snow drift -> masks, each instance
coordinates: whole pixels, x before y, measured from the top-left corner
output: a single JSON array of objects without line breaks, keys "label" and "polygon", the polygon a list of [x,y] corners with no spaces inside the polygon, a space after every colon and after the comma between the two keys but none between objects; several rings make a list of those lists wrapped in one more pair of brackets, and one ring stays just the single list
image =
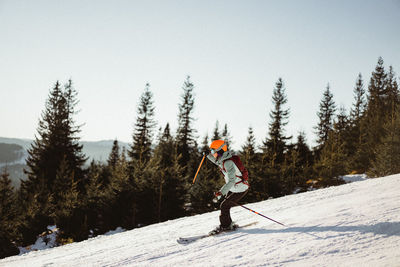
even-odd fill
[{"label": "snow drift", "polygon": [[258,220],[258,224],[232,232],[202,239],[187,245],[181,245],[176,242],[177,237],[205,234],[217,225],[219,212],[213,212],[166,222],[111,235],[101,236],[84,241],[46,250],[32,252],[0,260],[0,266],[177,266],[189,265],[194,266],[263,266],[267,265],[278,266],[400,266],[400,174],[387,177],[356,182],[343,185],[246,205],[289,226],[283,227],[246,210],[240,207],[232,208],[232,218],[241,225]]}]

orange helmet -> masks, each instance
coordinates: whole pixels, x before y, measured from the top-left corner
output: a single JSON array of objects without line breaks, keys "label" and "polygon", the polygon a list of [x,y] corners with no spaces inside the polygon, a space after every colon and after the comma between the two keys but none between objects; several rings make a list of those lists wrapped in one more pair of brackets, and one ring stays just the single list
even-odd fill
[{"label": "orange helmet", "polygon": [[223,152],[227,151],[227,146],[225,142],[226,141],[220,140],[214,140],[210,145],[211,152],[215,158],[222,155],[223,153]]}]

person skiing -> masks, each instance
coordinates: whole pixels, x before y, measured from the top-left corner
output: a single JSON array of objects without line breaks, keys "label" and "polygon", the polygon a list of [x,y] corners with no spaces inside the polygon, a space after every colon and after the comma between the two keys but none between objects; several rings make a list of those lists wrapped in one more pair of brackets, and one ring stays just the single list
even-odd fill
[{"label": "person skiing", "polygon": [[249,189],[248,176],[248,172],[241,162],[239,157],[235,155],[229,150],[227,145],[224,140],[215,140],[211,143],[210,148],[211,152],[206,156],[209,160],[219,167],[224,176],[226,183],[219,191],[215,192],[213,202],[217,203],[223,196],[224,198],[220,205],[221,212],[219,217],[220,225],[209,234],[215,234],[222,231],[233,230],[239,226],[232,222],[230,214],[230,209],[234,206],[245,196]]}]

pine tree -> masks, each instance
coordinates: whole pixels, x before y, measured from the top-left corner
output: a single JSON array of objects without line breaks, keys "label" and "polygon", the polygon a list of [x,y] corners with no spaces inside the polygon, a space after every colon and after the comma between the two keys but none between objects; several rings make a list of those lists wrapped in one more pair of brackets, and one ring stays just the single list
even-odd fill
[{"label": "pine tree", "polygon": [[297,141],[294,148],[299,154],[299,158],[298,162],[300,167],[304,168],[308,166],[311,166],[313,162],[313,157],[312,152],[306,141],[306,137],[305,132],[304,133],[303,131],[298,134]]},{"label": "pine tree", "polygon": [[379,118],[383,118],[386,110],[385,107],[385,99],[387,95],[386,84],[387,86],[387,75],[383,65],[383,59],[380,57],[374,72],[372,74],[369,85],[368,89],[369,93],[368,98],[368,103],[367,116],[372,117],[374,116]]},{"label": "pine tree", "polygon": [[130,185],[129,187],[132,198],[130,202],[132,206],[128,209],[131,211],[131,227],[135,227],[140,224],[148,224],[151,219],[146,206],[154,202],[151,189],[152,181],[148,174],[147,165],[151,158],[152,154],[152,144],[153,130],[155,127],[154,117],[153,96],[150,90],[150,85],[147,83],[144,91],[140,98],[137,113],[137,117],[133,137],[133,142],[128,153],[131,160],[129,174],[130,172]]},{"label": "pine tree", "polygon": [[195,134],[196,132],[192,125],[194,120],[193,116],[194,106],[194,96],[193,92],[194,88],[194,84],[190,81],[190,77],[188,76],[185,81],[183,85],[183,92],[181,96],[181,101],[182,101],[179,105],[178,126],[176,138],[177,151],[180,156],[179,162],[182,167],[186,168],[185,173],[189,172],[188,165],[190,159],[190,155],[194,152],[196,145]]},{"label": "pine tree", "polygon": [[361,126],[365,134],[365,140],[361,145],[359,153],[363,155],[364,159],[362,166],[363,171],[368,170],[374,160],[377,153],[377,148],[381,143],[385,133],[384,129],[384,125],[387,120],[388,105],[387,104],[388,92],[386,87],[387,83],[387,74],[383,65],[383,59],[380,57],[374,71],[372,73],[368,88],[367,108],[364,116],[361,122]]},{"label": "pine tree", "polygon": [[335,121],[334,124],[334,128],[339,132],[344,132],[347,128],[349,124],[348,120],[348,116],[347,116],[345,107],[341,105]]},{"label": "pine tree", "polygon": [[288,154],[287,160],[288,162],[290,180],[293,183],[292,186],[300,191],[305,191],[308,186],[306,183],[312,176],[313,156],[312,152],[306,142],[306,137],[304,132],[300,132],[297,137],[297,140],[293,147]]},{"label": "pine tree", "polygon": [[321,151],[324,145],[328,139],[329,133],[333,130],[333,125],[334,115],[336,110],[336,106],[333,98],[333,94],[331,93],[329,83],[324,91],[323,96],[319,106],[320,109],[317,114],[319,119],[319,124],[314,128],[318,131],[316,132],[317,136],[317,149],[316,147],[317,153]]},{"label": "pine tree", "polygon": [[394,71],[392,66],[390,66],[387,75],[385,82],[387,98],[386,97],[386,102],[387,112],[386,112],[388,119],[392,121],[393,119],[396,115],[400,106],[400,94],[396,78],[395,77],[396,75]]},{"label": "pine tree", "polygon": [[350,112],[350,118],[353,125],[353,126],[358,123],[358,125],[360,121],[364,114],[366,107],[366,93],[364,88],[364,84],[361,73],[360,72],[357,78],[355,87],[353,91],[355,103],[354,101],[353,106]]},{"label": "pine tree", "polygon": [[228,149],[229,147],[232,151],[232,148],[231,147],[233,143],[231,135],[228,129],[228,127],[226,123],[225,122],[224,126],[221,136],[224,141],[225,141],[228,146]]},{"label": "pine tree", "polygon": [[215,140],[219,140],[221,139],[221,135],[219,131],[219,124],[218,119],[215,124],[215,125],[212,138],[211,140],[213,141]]},{"label": "pine tree", "polygon": [[64,91],[63,93],[66,100],[66,108],[68,112],[68,116],[65,120],[64,128],[66,140],[65,145],[67,151],[65,152],[66,163],[73,172],[76,179],[78,181],[83,178],[83,173],[82,168],[85,163],[87,158],[82,151],[83,145],[79,143],[80,138],[77,136],[81,131],[81,125],[76,125],[74,117],[78,112],[76,108],[79,102],[77,97],[78,93],[73,86],[71,78],[64,86]]},{"label": "pine tree", "polygon": [[243,145],[241,150],[240,153],[242,156],[242,162],[243,162],[245,166],[249,165],[250,163],[253,159],[255,155],[256,145],[256,140],[254,134],[253,128],[250,126],[248,129],[248,136],[247,136],[245,144]]},{"label": "pine tree", "polygon": [[286,141],[292,138],[284,135],[284,127],[288,124],[289,110],[284,108],[284,106],[287,102],[287,98],[285,93],[285,89],[281,78],[279,78],[276,84],[273,92],[272,101],[274,105],[274,109],[270,113],[271,122],[269,125],[269,135],[263,143],[263,151],[268,155],[271,167],[274,168],[279,164],[283,163],[284,159],[284,155],[286,148]]},{"label": "pine tree", "polygon": [[147,83],[144,91],[140,98],[140,99],[137,111],[137,116],[133,136],[133,142],[128,153],[128,154],[138,169],[142,169],[149,160],[151,156],[151,147],[153,134],[153,130],[155,126],[154,116],[153,95],[150,89],[150,85],[151,84]]},{"label": "pine tree", "polygon": [[350,114],[349,124],[350,124],[348,144],[349,144],[349,168],[358,173],[362,173],[365,172],[365,167],[367,160],[364,156],[365,155],[361,149],[365,140],[365,131],[362,127],[362,120],[365,114],[366,109],[367,105],[366,100],[366,94],[361,74],[359,74],[356,83],[356,85],[353,91],[354,97],[354,102]]},{"label": "pine tree", "polygon": [[274,107],[270,114],[271,121],[269,125],[269,130],[268,135],[261,148],[263,152],[261,159],[261,166],[257,171],[257,175],[263,178],[263,191],[260,196],[263,198],[271,196],[276,197],[284,195],[284,189],[286,182],[286,178],[283,174],[283,170],[282,166],[285,162],[285,153],[287,153],[288,146],[287,142],[291,137],[284,135],[284,127],[288,124],[289,110],[283,107],[287,103],[287,99],[283,82],[281,78],[279,78],[275,85],[273,92],[272,101]]},{"label": "pine tree", "polygon": [[328,134],[328,138],[324,145],[322,150],[318,161],[315,165],[315,168],[320,180],[320,185],[323,186],[337,185],[343,183],[340,176],[346,174],[347,170],[346,161],[347,157],[346,152],[346,140],[345,136],[347,128],[347,117],[345,113],[345,109],[341,108],[336,120],[334,123],[333,128]]},{"label": "pine tree", "polygon": [[15,204],[15,196],[14,189],[11,184],[11,181],[9,177],[9,174],[5,168],[0,177],[0,259],[3,258],[14,255],[18,255],[19,251],[17,247],[10,240],[16,241],[17,237],[15,226],[18,222],[17,221],[17,212]]},{"label": "pine tree", "polygon": [[251,126],[248,129],[248,134],[246,140],[239,153],[242,162],[248,171],[249,175],[249,182],[251,186],[252,190],[249,190],[248,194],[246,197],[246,201],[258,201],[262,200],[261,194],[263,194],[263,182],[262,175],[257,175],[260,173],[257,169],[260,163],[259,160],[259,156],[256,152],[256,140],[253,129]]},{"label": "pine tree", "polygon": [[74,110],[76,102],[74,98],[76,94],[72,86],[71,80],[62,90],[61,85],[57,82],[52,90],[46,103],[46,108],[39,123],[38,133],[39,137],[36,138],[28,152],[27,164],[29,168],[26,172],[29,177],[28,181],[33,183],[42,176],[47,178],[46,184],[49,190],[56,176],[57,170],[61,161],[66,157],[68,164],[74,168],[74,172],[81,173],[81,168],[86,159],[82,153],[82,146],[78,142],[79,138],[75,136],[79,131],[80,126],[75,126],[72,116],[75,112]]},{"label": "pine tree", "polygon": [[108,162],[108,166],[113,170],[117,167],[118,162],[120,158],[120,154],[119,152],[120,146],[119,148],[118,140],[114,140],[112,148],[107,162]]},{"label": "pine tree", "polygon": [[14,188],[13,188],[6,167],[0,177],[0,231],[6,233],[13,233],[13,227],[12,223],[16,216],[16,212],[14,204],[15,200]]},{"label": "pine tree", "polygon": [[334,130],[336,135],[338,135],[343,149],[342,154],[341,156],[345,159],[346,163],[344,164],[343,165],[343,172],[347,172],[343,174],[345,174],[350,171],[352,171],[352,166],[349,166],[348,162],[351,162],[347,159],[350,159],[354,152],[352,144],[352,135],[351,122],[350,118],[347,114],[346,110],[344,106],[340,106],[335,123],[334,124]]},{"label": "pine tree", "polygon": [[66,190],[66,188],[60,187],[55,182],[59,168],[63,161],[71,172],[71,176],[64,179],[73,179],[80,185],[83,178],[83,172],[82,167],[86,159],[82,151],[82,146],[79,142],[77,135],[80,131],[80,126],[76,126],[73,117],[76,113],[75,109],[78,102],[76,97],[77,93],[72,85],[72,81],[70,79],[63,89],[58,81],[51,91],[47,100],[44,111],[39,122],[38,133],[28,152],[27,164],[28,168],[26,172],[28,176],[28,180],[21,183],[22,204],[30,213],[27,218],[28,222],[28,228],[32,226],[31,234],[37,234],[43,231],[52,220],[49,215],[51,207],[48,203],[53,203],[57,206],[59,203],[57,199],[52,200],[52,195]]},{"label": "pine tree", "polygon": [[377,145],[376,152],[376,157],[372,162],[371,167],[367,172],[372,176],[384,176],[400,172],[400,109],[400,95],[395,74],[392,67],[390,65],[385,81],[385,87],[386,97],[383,99],[385,103],[386,111],[384,115],[385,123],[383,126],[382,141]]}]

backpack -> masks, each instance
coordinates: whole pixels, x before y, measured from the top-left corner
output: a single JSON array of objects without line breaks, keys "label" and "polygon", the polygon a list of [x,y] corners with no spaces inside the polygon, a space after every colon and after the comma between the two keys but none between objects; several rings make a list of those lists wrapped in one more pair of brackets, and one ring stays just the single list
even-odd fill
[{"label": "backpack", "polygon": [[224,165],[225,161],[228,160],[232,160],[242,174],[242,176],[238,176],[240,179],[241,177],[243,183],[248,185],[248,172],[247,170],[241,161],[239,157],[240,156],[234,155],[231,158],[227,159],[223,162],[223,168],[226,172]]}]

